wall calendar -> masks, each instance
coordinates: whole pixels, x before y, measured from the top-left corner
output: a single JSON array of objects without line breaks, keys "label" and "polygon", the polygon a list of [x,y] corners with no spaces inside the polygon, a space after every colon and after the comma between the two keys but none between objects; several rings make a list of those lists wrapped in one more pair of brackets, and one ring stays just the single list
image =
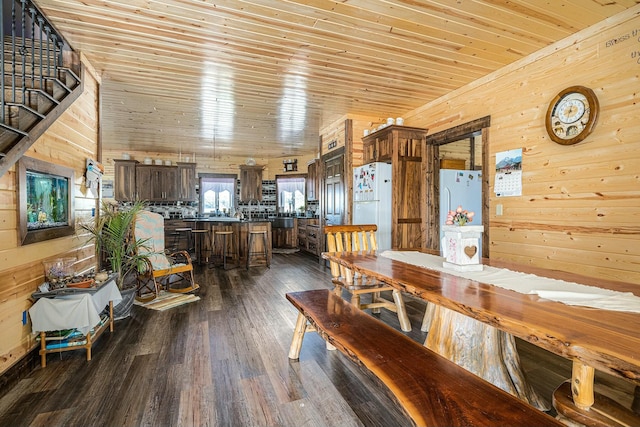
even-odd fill
[{"label": "wall calendar", "polygon": [[496,170],[494,186],[494,192],[497,197],[522,196],[522,148],[496,153]]}]

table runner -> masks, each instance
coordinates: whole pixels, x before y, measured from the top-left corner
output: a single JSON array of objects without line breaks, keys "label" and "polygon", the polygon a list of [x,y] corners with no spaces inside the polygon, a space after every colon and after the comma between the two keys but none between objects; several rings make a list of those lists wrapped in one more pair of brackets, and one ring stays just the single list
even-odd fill
[{"label": "table runner", "polygon": [[384,257],[429,269],[438,271],[526,294],[535,294],[542,298],[559,302],[569,305],[576,305],[608,310],[640,313],[640,298],[629,292],[621,292],[555,279],[484,265],[483,271],[465,272],[457,271],[443,267],[444,258],[415,251],[385,251],[379,254]]}]

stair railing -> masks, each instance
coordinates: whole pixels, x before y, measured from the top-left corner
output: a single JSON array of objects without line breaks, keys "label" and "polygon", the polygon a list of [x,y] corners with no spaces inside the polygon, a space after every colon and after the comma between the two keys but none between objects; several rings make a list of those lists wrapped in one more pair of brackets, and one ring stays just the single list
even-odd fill
[{"label": "stair railing", "polygon": [[[2,48],[1,57],[1,68],[2,76],[0,96],[0,124],[11,127],[8,118],[8,105],[13,104],[27,104],[27,81],[30,81],[30,87],[44,90],[46,84],[45,77],[52,77],[59,78],[65,51],[71,51],[70,47],[33,3],[28,0],[18,0],[11,2],[10,8],[3,1],[2,18],[0,22],[0,35]],[[11,15],[10,28],[4,29],[5,22],[4,18],[9,12]],[[9,49],[12,52],[9,59],[6,53]]]}]

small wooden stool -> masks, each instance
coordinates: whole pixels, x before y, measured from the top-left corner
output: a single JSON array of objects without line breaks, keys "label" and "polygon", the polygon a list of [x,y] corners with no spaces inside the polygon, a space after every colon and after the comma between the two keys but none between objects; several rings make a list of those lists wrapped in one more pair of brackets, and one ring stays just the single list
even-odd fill
[{"label": "small wooden stool", "polygon": [[[227,270],[227,262],[226,264],[228,246],[227,237],[229,236],[233,237],[234,232],[232,231],[214,231],[214,253],[215,251],[215,242],[217,237],[222,237],[222,248],[220,249],[222,256],[222,261],[223,269]],[[233,246],[232,253],[235,260],[237,257],[237,249],[236,244],[234,239],[232,238],[229,243]]]},{"label": "small wooden stool", "polygon": [[191,232],[194,240],[195,252],[197,259],[198,264],[202,265],[204,259],[204,263],[208,263],[208,253],[205,258],[204,254],[207,250],[205,242],[208,237],[209,231],[202,229],[193,229]]},{"label": "small wooden stool", "polygon": [[[267,267],[270,268],[270,265],[268,257],[267,242],[267,230],[250,230],[249,233],[249,237],[247,249],[247,256],[246,269],[249,269],[252,256],[256,255],[260,255],[264,256]],[[263,243],[263,251],[255,251],[253,247],[254,245],[254,238],[258,235],[262,235]]]}]

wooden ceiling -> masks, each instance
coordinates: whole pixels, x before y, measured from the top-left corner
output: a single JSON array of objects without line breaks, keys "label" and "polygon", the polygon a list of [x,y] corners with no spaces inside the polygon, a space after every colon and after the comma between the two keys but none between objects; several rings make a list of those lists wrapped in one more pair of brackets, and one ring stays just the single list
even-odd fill
[{"label": "wooden ceiling", "polygon": [[396,117],[606,18],[637,4],[637,0],[197,0],[34,0],[73,47],[85,55],[102,77],[102,142],[107,150],[196,153],[200,155],[241,156],[261,158],[284,157],[317,153],[319,128],[347,113],[383,118]]}]

